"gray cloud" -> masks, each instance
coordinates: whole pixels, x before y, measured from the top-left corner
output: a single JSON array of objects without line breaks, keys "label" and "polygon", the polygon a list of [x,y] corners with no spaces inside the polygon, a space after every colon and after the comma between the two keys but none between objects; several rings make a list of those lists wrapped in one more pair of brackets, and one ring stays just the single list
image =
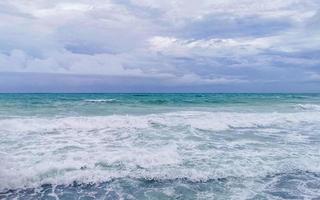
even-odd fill
[{"label": "gray cloud", "polygon": [[202,85],[206,87],[213,85],[224,85],[240,83],[244,85],[271,82],[277,82],[287,88],[294,83],[312,87],[305,82],[311,81],[315,83],[319,80],[320,46],[319,2],[315,0],[279,0],[269,1],[237,0],[216,1],[202,0],[197,3],[165,0],[161,1],[146,0],[104,1],[100,0],[92,2],[87,0],[75,1],[50,1],[38,0],[23,3],[19,0],[1,1],[0,16],[1,23],[0,30],[0,72],[21,73],[62,74],[78,74],[77,80],[84,76],[97,75],[124,77],[128,80],[132,77],[141,77],[138,85],[149,84],[151,79],[155,79],[159,87],[181,87],[193,85]]}]

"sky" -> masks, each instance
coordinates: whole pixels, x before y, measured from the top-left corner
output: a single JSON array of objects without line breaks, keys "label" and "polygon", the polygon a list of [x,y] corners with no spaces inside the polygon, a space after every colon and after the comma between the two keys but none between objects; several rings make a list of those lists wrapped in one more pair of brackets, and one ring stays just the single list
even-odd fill
[{"label": "sky", "polygon": [[320,92],[320,0],[161,0],[33,0],[0,0],[0,92]]}]

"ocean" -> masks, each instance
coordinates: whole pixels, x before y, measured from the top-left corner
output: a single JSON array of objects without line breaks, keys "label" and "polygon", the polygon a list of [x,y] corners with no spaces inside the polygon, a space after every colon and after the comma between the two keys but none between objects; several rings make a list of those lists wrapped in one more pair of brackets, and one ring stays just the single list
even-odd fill
[{"label": "ocean", "polygon": [[119,199],[238,199],[320,199],[320,94],[0,94],[0,199]]}]

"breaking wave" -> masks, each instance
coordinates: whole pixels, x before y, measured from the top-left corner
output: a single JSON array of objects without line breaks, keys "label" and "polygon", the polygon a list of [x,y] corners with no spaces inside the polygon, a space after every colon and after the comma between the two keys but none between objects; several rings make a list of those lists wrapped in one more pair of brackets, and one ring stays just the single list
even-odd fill
[{"label": "breaking wave", "polygon": [[81,183],[99,183],[123,178],[157,180],[186,179],[192,182],[206,181],[213,179],[233,177],[244,178],[263,178],[269,174],[284,173],[294,170],[302,170],[320,173],[319,147],[313,143],[318,136],[315,130],[319,130],[320,114],[316,112],[304,113],[250,113],[185,111],[137,116],[131,115],[118,115],[87,117],[35,118],[13,118],[0,120],[0,135],[2,143],[0,151],[1,164],[0,173],[0,191],[17,188],[39,187],[44,184],[64,185],[71,184],[75,181]]},{"label": "breaking wave", "polygon": [[88,131],[93,130],[101,130],[136,129],[153,128],[158,126],[175,127],[187,127],[205,130],[218,131],[240,128],[247,128],[288,127],[308,123],[313,123],[320,122],[320,113],[316,112],[304,113],[305,112],[295,113],[243,113],[221,112],[208,112],[186,111],[180,111],[182,112],[177,112],[158,114],[138,115],[115,115],[103,116],[63,117],[52,117],[47,118],[43,117],[39,118],[35,117],[21,118],[16,118],[0,119],[0,123],[1,131],[14,132],[28,132],[32,131],[37,132],[48,132],[58,130]]},{"label": "breaking wave", "polygon": [[118,100],[114,99],[86,99],[83,101],[93,103],[106,103],[115,102]]},{"label": "breaking wave", "polygon": [[314,104],[299,104],[295,107],[301,110],[312,111],[320,111],[320,105]]}]

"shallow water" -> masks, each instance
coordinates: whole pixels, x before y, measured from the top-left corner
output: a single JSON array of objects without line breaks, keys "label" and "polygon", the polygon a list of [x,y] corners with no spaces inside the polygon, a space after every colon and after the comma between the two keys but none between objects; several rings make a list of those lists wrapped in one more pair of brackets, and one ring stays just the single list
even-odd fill
[{"label": "shallow water", "polygon": [[312,94],[0,94],[0,199],[181,199],[316,199],[320,197],[320,95]]}]

